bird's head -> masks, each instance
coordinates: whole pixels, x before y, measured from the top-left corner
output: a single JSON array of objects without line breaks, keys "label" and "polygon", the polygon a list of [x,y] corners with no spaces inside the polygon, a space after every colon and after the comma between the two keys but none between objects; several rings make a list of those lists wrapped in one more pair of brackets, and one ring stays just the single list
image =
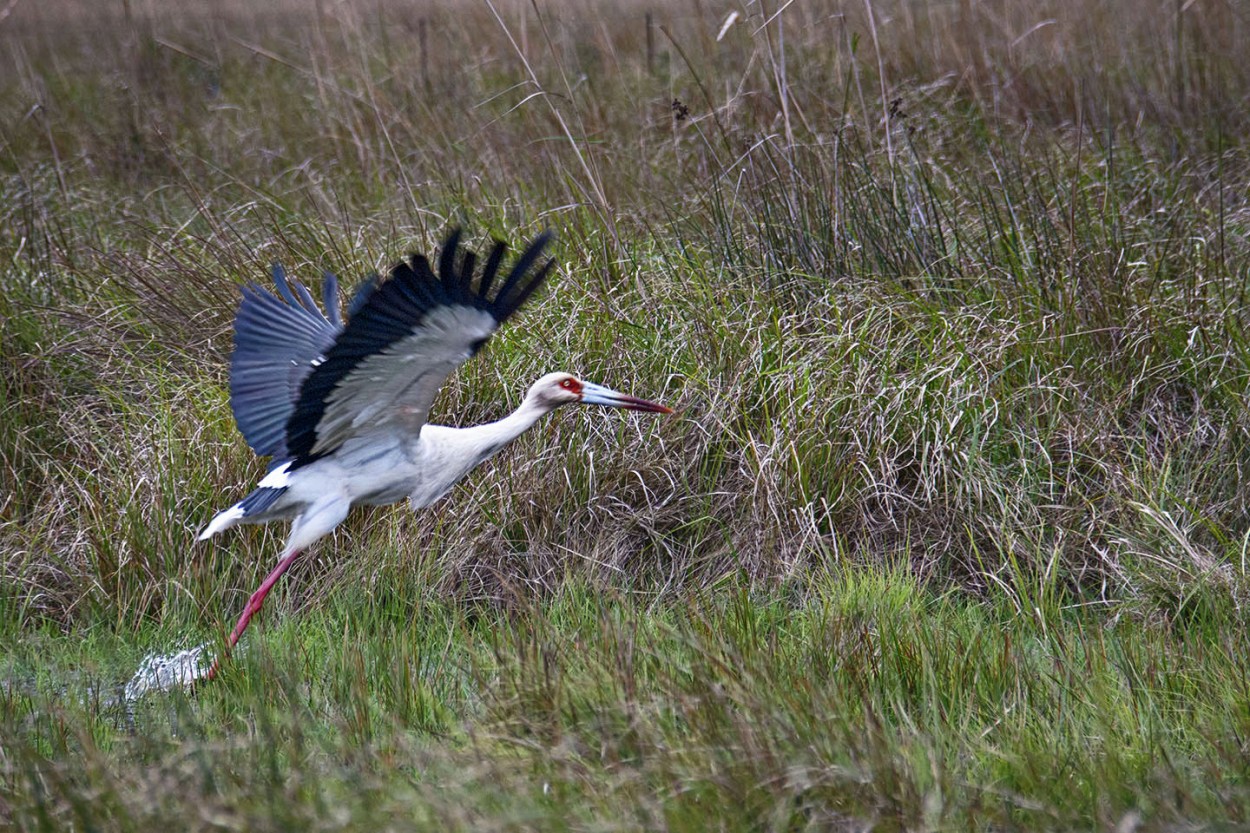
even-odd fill
[{"label": "bird's head", "polygon": [[527,398],[552,408],[567,404],[576,403],[596,405],[639,411],[659,413],[672,413],[671,409],[663,405],[618,392],[609,388],[579,379],[568,373],[558,372],[545,375],[533,384],[527,394]]}]

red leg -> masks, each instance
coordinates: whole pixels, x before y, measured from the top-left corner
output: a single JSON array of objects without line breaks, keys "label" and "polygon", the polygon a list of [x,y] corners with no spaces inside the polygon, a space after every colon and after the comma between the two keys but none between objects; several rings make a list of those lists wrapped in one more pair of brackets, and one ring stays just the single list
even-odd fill
[{"label": "red leg", "polygon": [[302,550],[295,550],[280,561],[276,568],[272,571],[259,588],[251,597],[234,629],[228,638],[226,646],[221,655],[214,659],[213,663],[205,676],[204,680],[212,680],[219,671],[223,661],[229,658],[232,649],[236,644],[249,623],[252,616],[260,610],[267,594],[273,586],[300,554]]}]

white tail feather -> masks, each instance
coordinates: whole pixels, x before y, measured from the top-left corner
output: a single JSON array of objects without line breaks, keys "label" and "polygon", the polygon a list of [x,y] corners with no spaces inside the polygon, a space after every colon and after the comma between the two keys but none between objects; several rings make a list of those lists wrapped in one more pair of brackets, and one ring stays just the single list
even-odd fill
[{"label": "white tail feather", "polygon": [[197,538],[198,541],[203,541],[236,524],[244,515],[244,510],[238,504],[219,513],[215,516]]}]

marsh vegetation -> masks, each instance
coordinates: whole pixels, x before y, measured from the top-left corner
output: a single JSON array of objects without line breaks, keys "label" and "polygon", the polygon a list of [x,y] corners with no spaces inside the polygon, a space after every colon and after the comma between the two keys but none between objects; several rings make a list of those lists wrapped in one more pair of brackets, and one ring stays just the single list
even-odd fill
[{"label": "marsh vegetation", "polygon": [[[1098,0],[730,4],[378,2],[159,4],[49,0],[0,8],[0,823],[29,830],[249,829],[679,830],[1196,828],[1247,823],[1250,794],[1246,613],[1250,507],[1250,144],[1250,20],[1237,4]],[[430,512],[360,511],[289,573],[256,622],[240,665],[209,687],[118,707],[112,695],[147,653],[221,638],[279,550],[281,530],[251,529],[196,547],[195,532],[264,473],[233,427],[224,383],[237,288],[279,263],[308,281],[330,268],[349,287],[414,250],[429,250],[451,224],[518,243],[544,227],[557,231],[560,274],[435,403],[434,421],[464,425],[501,417],[542,372],[565,369],[678,408],[667,420],[562,412],[485,466]]]}]

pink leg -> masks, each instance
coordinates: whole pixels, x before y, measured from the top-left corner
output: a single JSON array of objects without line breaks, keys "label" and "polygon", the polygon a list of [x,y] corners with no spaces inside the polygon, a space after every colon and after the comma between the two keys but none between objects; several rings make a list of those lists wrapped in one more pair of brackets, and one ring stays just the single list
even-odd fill
[{"label": "pink leg", "polygon": [[295,550],[280,561],[276,568],[272,571],[259,588],[251,597],[234,629],[228,638],[226,647],[220,656],[216,657],[205,677],[205,681],[214,679],[218,672],[223,661],[229,658],[232,649],[236,644],[249,623],[252,616],[260,610],[267,594],[273,586],[301,553],[301,550]]}]

